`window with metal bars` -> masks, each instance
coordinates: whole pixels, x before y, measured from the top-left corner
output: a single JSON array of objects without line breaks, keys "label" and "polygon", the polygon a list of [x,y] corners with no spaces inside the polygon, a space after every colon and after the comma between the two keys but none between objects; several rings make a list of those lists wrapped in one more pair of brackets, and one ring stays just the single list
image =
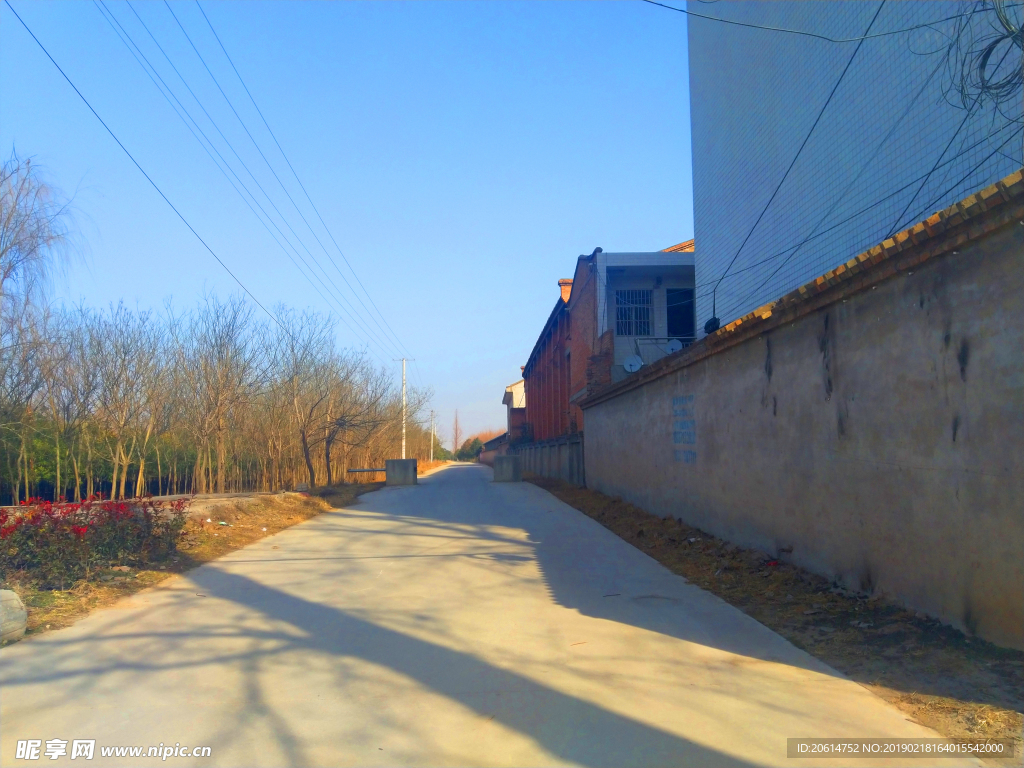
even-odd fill
[{"label": "window with metal bars", "polygon": [[616,334],[622,336],[651,336],[651,318],[652,290],[627,289],[629,290],[615,290],[616,306]]}]

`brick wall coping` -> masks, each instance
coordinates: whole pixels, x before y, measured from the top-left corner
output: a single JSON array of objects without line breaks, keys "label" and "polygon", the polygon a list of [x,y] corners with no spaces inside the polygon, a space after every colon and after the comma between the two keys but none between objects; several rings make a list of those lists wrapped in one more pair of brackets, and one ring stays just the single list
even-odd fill
[{"label": "brick wall coping", "polygon": [[869,288],[938,256],[951,252],[971,241],[976,240],[1014,221],[1024,222],[1024,168],[899,233],[780,298],[733,321],[681,351],[657,361],[622,381],[603,388],[580,401],[579,407],[586,409],[696,363],[706,358]]}]

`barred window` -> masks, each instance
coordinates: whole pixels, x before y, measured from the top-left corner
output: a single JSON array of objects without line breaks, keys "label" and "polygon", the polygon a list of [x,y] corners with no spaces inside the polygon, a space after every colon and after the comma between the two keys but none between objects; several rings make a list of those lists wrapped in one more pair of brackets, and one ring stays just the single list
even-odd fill
[{"label": "barred window", "polygon": [[616,334],[622,336],[651,336],[651,316],[652,290],[615,290],[616,304]]}]

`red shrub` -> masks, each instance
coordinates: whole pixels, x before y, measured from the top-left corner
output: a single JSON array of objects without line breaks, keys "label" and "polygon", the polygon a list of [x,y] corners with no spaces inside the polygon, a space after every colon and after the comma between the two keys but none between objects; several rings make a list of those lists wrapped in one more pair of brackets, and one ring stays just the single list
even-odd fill
[{"label": "red shrub", "polygon": [[92,497],[81,503],[57,502],[29,499],[18,508],[0,510],[0,574],[25,571],[45,586],[63,586],[88,575],[93,568],[128,562],[138,564],[165,557],[175,550],[178,537],[184,525],[188,500],[177,500],[169,503],[143,498],[115,501]]}]

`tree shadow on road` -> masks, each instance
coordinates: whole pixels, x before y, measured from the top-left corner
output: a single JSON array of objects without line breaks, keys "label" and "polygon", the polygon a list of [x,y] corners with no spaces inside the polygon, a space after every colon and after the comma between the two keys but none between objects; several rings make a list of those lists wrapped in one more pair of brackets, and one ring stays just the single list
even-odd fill
[{"label": "tree shadow on road", "polygon": [[[137,631],[138,611],[110,618],[103,631],[72,637],[65,630],[13,648],[22,663],[8,656],[0,667],[0,683],[11,698],[24,686],[59,684],[43,710],[77,702],[106,709],[116,705],[119,719],[130,724],[131,697],[123,688],[112,694],[110,678],[135,680],[134,688],[166,685],[168,672],[208,669],[222,675],[228,668],[239,675],[243,705],[205,743],[214,745],[214,754],[223,754],[258,724],[291,766],[312,764],[301,737],[291,730],[287,713],[262,679],[265,663],[274,658],[305,658],[302,652],[313,651],[337,671],[354,660],[384,667],[530,739],[558,760],[589,767],[713,765],[739,768],[750,763],[560,691],[466,653],[373,623],[337,608],[290,594],[212,563],[194,570],[189,578],[208,597],[234,604],[239,610],[223,612],[221,622],[188,629],[160,631]],[[195,599],[190,590],[143,612],[147,627],[159,616],[180,616],[181,600]],[[381,731],[398,733],[413,726],[396,718],[378,723]],[[14,738],[26,738],[5,729],[4,754],[8,752]],[[201,719],[206,703],[196,701],[194,716]],[[181,706],[170,697],[158,706]],[[251,626],[256,616],[260,626]]]},{"label": "tree shadow on road", "polygon": [[[533,739],[549,753],[565,761],[591,767],[694,765],[743,766],[751,764],[546,686],[524,676],[494,666],[474,656],[383,627],[334,608],[273,589],[238,574],[214,568],[203,568],[193,574],[193,580],[214,596],[238,603],[302,630],[306,636],[289,644],[337,657],[353,657],[391,669],[444,696]],[[517,700],[531,702],[530,706],[495,706],[493,698],[480,693],[490,691],[515,692]]]}]

